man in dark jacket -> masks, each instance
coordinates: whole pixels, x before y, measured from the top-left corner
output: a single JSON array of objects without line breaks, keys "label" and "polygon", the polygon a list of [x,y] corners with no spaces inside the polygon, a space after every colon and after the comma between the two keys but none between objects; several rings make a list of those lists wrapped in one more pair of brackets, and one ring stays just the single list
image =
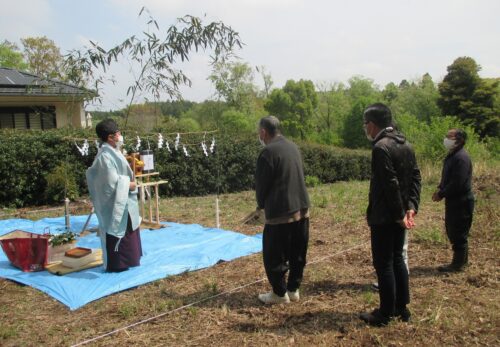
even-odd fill
[{"label": "man in dark jacket", "polygon": [[403,247],[405,236],[405,230],[414,226],[413,216],[417,213],[420,198],[421,178],[413,150],[403,135],[392,128],[392,116],[390,108],[380,103],[369,106],[364,113],[364,121],[365,133],[373,145],[371,165],[372,171],[370,183],[369,200],[367,212],[367,221],[370,226],[373,264],[376,271],[379,285],[380,307],[371,312],[361,313],[360,318],[371,325],[379,326],[386,325],[394,315],[405,321],[409,321],[410,313],[406,306],[410,302],[408,272],[403,259]]},{"label": "man in dark jacket", "polygon": [[444,145],[449,152],[444,161],[441,180],[437,190],[432,196],[432,200],[436,202],[445,198],[445,226],[448,237],[452,245],[453,257],[451,264],[445,266],[437,267],[440,272],[455,272],[462,271],[468,263],[468,236],[472,222],[474,206],[474,198],[471,187],[472,171],[472,164],[469,156],[463,148],[466,142],[467,135],[462,129],[450,129],[444,141]]},{"label": "man in dark jacket", "polygon": [[[261,119],[259,123],[259,140],[265,146],[258,157],[255,177],[256,183],[256,197],[258,208],[265,211],[265,225],[263,235],[263,260],[267,276],[272,287],[272,291],[258,296],[259,300],[266,304],[285,303],[299,300],[299,289],[302,279],[305,265],[309,234],[309,197],[306,189],[301,155],[296,145],[282,136],[279,130],[279,120],[273,116],[268,116]],[[288,281],[284,277],[289,269]]]}]

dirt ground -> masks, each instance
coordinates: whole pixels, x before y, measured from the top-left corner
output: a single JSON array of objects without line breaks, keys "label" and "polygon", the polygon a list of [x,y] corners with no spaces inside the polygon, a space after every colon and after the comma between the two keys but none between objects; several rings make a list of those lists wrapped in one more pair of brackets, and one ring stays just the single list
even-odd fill
[{"label": "dirt ground", "polygon": [[[256,295],[269,290],[259,253],[198,271],[170,277],[100,299],[76,311],[70,311],[66,307],[38,290],[0,278],[0,346],[60,346],[73,345],[95,338],[89,345],[152,346],[291,346],[489,346],[500,345],[499,256],[499,196],[500,178],[498,172],[476,178],[474,187],[477,200],[475,217],[470,240],[470,265],[465,272],[454,274],[440,274],[436,266],[450,262],[451,251],[443,232],[443,203],[431,203],[432,184],[425,184],[416,229],[411,230],[409,252],[412,323],[404,323],[396,321],[383,328],[367,327],[357,316],[361,312],[378,306],[378,294],[369,288],[375,277],[371,262],[369,233],[364,219],[368,182],[344,182],[316,187],[310,190],[313,205],[308,260],[299,303],[267,307],[258,302]],[[166,220],[214,226],[214,196],[198,198],[176,198],[162,200],[162,215]],[[259,233],[262,227],[241,225],[242,218],[255,207],[252,191],[221,196],[221,223],[223,228],[249,234]],[[123,329],[104,338],[100,336],[118,329]],[[83,202],[78,210],[84,213],[86,207]],[[144,321],[132,327],[123,328]]]}]

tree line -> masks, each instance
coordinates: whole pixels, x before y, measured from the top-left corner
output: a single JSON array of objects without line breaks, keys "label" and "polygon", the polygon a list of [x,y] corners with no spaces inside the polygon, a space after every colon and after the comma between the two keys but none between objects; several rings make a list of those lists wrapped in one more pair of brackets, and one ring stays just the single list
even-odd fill
[{"label": "tree line", "polygon": [[[315,83],[309,80],[288,80],[283,87],[273,88],[273,78],[264,66],[252,67],[249,63],[233,59],[233,52],[243,46],[238,33],[221,22],[203,23],[201,19],[190,16],[180,18],[166,30],[162,30],[154,18],[143,8],[139,15],[148,14],[148,30],[125,39],[120,44],[106,49],[93,42],[84,50],[74,50],[63,56],[55,43],[46,37],[30,37],[21,39],[22,50],[14,43],[7,41],[0,42],[0,66],[28,71],[45,78],[63,80],[98,91],[109,79],[106,75],[111,65],[126,59],[135,61],[139,69],[137,76],[126,92],[130,102],[124,109],[93,113],[97,119],[110,116],[122,121],[125,127],[143,131],[194,131],[216,129],[229,133],[253,133],[259,118],[266,114],[274,114],[282,121],[283,131],[288,136],[305,141],[351,148],[368,147],[362,131],[361,114],[366,106],[375,102],[384,102],[392,108],[398,126],[409,124],[423,128],[444,117],[451,117],[471,129],[483,140],[498,143],[500,112],[500,78],[480,78],[481,67],[472,57],[459,57],[449,65],[443,81],[436,83],[428,73],[416,80],[388,84],[382,88],[366,77],[354,76],[345,83]],[[188,60],[191,53],[200,50],[212,50],[211,73],[209,77],[217,92],[212,99],[201,102],[183,101],[178,87],[191,84],[189,77],[175,67],[178,62]],[[137,95],[145,93],[152,95],[152,100],[139,103]]]}]

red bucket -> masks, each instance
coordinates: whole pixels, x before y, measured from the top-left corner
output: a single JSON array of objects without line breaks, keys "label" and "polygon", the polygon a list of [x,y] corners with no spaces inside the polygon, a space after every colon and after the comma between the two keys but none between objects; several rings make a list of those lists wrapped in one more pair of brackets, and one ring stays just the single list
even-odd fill
[{"label": "red bucket", "polygon": [[47,263],[48,245],[49,236],[36,234],[20,230],[16,230],[0,237],[0,243],[3,250],[12,264],[25,272],[42,271]]}]

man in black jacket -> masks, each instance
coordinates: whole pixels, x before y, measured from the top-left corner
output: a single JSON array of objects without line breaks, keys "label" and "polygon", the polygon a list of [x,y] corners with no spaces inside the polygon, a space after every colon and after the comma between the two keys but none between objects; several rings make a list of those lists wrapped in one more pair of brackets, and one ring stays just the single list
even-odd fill
[{"label": "man in black jacket", "polygon": [[378,103],[370,106],[364,111],[364,126],[367,137],[372,143],[371,178],[370,182],[369,201],[367,212],[367,221],[371,231],[372,259],[377,275],[379,287],[380,307],[371,312],[361,313],[360,318],[371,325],[379,326],[386,325],[394,315],[405,321],[409,321],[410,313],[406,306],[410,302],[408,272],[403,259],[403,247],[405,236],[405,230],[414,226],[413,216],[417,213],[420,198],[421,178],[413,150],[403,135],[392,128],[392,115],[390,109],[385,105]]},{"label": "man in black jacket", "polygon": [[444,141],[444,145],[449,152],[444,161],[441,180],[437,190],[432,196],[432,200],[436,202],[445,198],[445,226],[448,237],[452,245],[453,257],[451,264],[445,266],[437,267],[440,272],[455,272],[462,271],[468,263],[468,236],[472,222],[474,206],[474,198],[471,185],[472,173],[472,164],[469,156],[463,148],[466,142],[467,135],[462,129],[450,129]]},{"label": "man in black jacket", "polygon": [[[306,189],[301,155],[296,145],[282,136],[279,130],[279,120],[273,116],[268,116],[261,119],[259,123],[259,140],[265,146],[258,157],[255,177],[256,183],[256,199],[259,210],[264,208],[266,220],[263,235],[263,260],[267,276],[272,287],[272,291],[258,296],[259,300],[266,304],[285,303],[299,300],[299,289],[302,279],[305,265],[309,234],[309,197]],[[288,281],[284,277],[289,269]]]}]

